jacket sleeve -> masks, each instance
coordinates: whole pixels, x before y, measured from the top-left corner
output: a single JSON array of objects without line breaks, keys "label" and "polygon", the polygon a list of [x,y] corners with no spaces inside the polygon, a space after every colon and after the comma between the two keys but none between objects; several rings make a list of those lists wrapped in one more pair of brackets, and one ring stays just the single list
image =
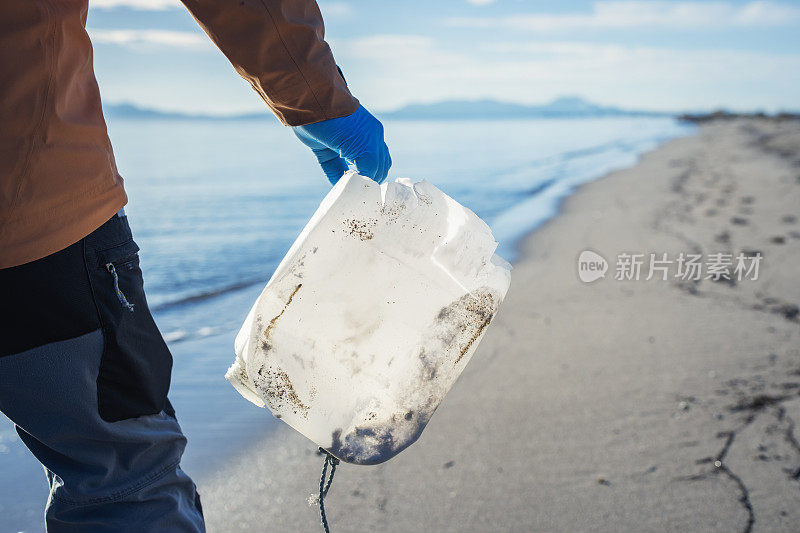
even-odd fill
[{"label": "jacket sleeve", "polygon": [[350,93],[343,78],[339,72],[328,44],[324,40],[324,28],[321,14],[315,0],[181,0],[208,35],[227,57],[240,75],[247,80],[284,124],[294,126],[307,124],[351,114],[358,108],[358,102]]}]

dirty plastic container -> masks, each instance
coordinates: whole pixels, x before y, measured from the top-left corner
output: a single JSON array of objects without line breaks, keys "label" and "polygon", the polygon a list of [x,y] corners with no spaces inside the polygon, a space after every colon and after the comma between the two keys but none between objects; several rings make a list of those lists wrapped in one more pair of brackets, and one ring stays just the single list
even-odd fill
[{"label": "dirty plastic container", "polygon": [[497,245],[488,226],[477,216],[426,181],[414,183],[405,179],[380,185],[351,171],[334,186],[290,249],[250,311],[235,341],[236,360],[225,376],[247,400],[260,405],[341,460],[357,464],[376,464],[386,461],[416,441],[443,398],[471,358],[506,293],[510,282],[510,265],[494,254]]}]

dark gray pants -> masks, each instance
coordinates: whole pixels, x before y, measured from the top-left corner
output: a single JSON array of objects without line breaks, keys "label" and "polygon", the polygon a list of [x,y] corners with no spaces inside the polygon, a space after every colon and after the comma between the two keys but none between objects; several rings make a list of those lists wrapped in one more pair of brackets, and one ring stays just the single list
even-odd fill
[{"label": "dark gray pants", "polygon": [[115,216],[92,234],[64,250],[28,264],[0,270],[0,410],[15,424],[20,438],[43,465],[51,488],[44,518],[49,531],[188,531],[204,531],[202,512],[194,482],[178,467],[186,442],[167,398],[172,359],[146,305],[137,251],[126,218]]}]

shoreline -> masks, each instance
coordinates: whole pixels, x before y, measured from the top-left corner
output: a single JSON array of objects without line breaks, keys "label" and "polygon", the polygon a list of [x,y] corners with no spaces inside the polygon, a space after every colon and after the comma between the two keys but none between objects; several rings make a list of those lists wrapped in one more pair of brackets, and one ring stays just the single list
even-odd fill
[{"label": "shoreline", "polygon": [[[341,467],[326,504],[333,529],[473,531],[496,530],[688,529],[743,530],[752,522],[759,528],[789,530],[800,521],[800,482],[790,474],[800,467],[795,420],[800,421],[800,356],[796,304],[800,299],[796,278],[800,230],[794,214],[800,202],[800,127],[795,120],[781,124],[745,119],[703,125],[694,136],[675,139],[642,156],[636,165],[582,185],[563,201],[561,212],[521,240],[522,259],[515,264],[510,293],[481,347],[416,444],[389,462],[375,467]],[[279,426],[270,438],[233,454],[226,468],[199,480],[210,530],[243,531],[269,523],[274,530],[318,531],[318,510],[304,503],[318,482],[322,460],[311,443],[288,427]],[[732,284],[705,281],[689,284],[673,281],[615,281],[612,274],[590,285],[579,282],[575,263],[579,252],[592,248],[610,260],[620,252],[664,253],[760,250],[765,258],[759,279]]]},{"label": "shoreline", "polygon": [[570,198],[579,193],[587,186],[602,181],[615,173],[630,169],[639,165],[642,159],[652,152],[659,150],[670,142],[691,137],[698,134],[696,130],[666,139],[650,150],[646,150],[636,155],[636,159],[631,165],[620,165],[619,167],[576,185],[567,193],[559,198],[553,205],[555,214],[544,219],[514,239],[511,247],[513,260],[509,260],[513,265],[517,262],[524,262],[530,259],[526,254],[526,242],[535,238],[536,233],[542,230],[554,221],[565,214],[565,207]]},{"label": "shoreline", "polygon": [[[500,243],[496,252],[512,264],[524,259],[521,253],[521,247],[524,241],[541,227],[561,215],[563,204],[583,186],[603,179],[612,173],[639,165],[642,157],[672,140],[694,135],[697,130],[696,126],[686,121],[681,121],[675,118],[676,130],[647,140],[648,147],[629,148],[629,153],[618,153],[613,163],[606,161],[593,162],[600,165],[603,170],[587,173],[578,169],[571,169],[574,173],[570,178],[553,177],[536,185],[523,200],[512,206],[493,218],[490,223],[496,238]],[[606,152],[613,146],[626,145],[621,138],[613,142],[571,152],[557,156]],[[532,211],[535,215],[519,215],[520,211]],[[570,161],[570,156],[564,161]]]}]

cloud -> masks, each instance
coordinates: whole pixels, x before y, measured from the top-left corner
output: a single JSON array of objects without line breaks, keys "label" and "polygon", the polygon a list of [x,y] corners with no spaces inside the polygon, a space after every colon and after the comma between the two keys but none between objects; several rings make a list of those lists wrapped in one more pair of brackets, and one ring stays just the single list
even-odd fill
[{"label": "cloud", "polygon": [[182,5],[179,0],[92,0],[89,5],[93,9],[113,9],[123,7],[138,10],[160,11],[180,8]]},{"label": "cloud", "polygon": [[467,0],[467,2],[473,5],[479,6],[488,5],[493,3],[497,0]]},{"label": "cloud", "polygon": [[342,17],[352,15],[354,11],[351,4],[344,2],[338,2],[318,1],[318,4],[324,17]]},{"label": "cloud", "polygon": [[163,30],[151,30],[89,29],[88,31],[93,42],[98,43],[113,44],[131,48],[141,49],[165,47],[194,50],[208,50],[212,48],[210,41],[203,33]]},{"label": "cloud", "polygon": [[741,109],[766,108],[800,108],[796,88],[800,83],[800,53],[778,54],[732,50],[698,49],[689,51],[668,48],[565,41],[508,41],[492,43],[479,43],[467,50],[421,35],[383,35],[342,41],[335,50],[346,64],[349,83],[364,104],[380,109],[390,109],[410,102],[485,98],[536,103],[564,94],[580,93],[600,102],[631,108],[678,110],[717,107],[723,105]]},{"label": "cloud", "polygon": [[368,61],[385,62],[394,68],[403,65],[412,65],[418,62],[430,67],[463,62],[464,55],[456,53],[448,53],[436,47],[434,39],[423,35],[399,34],[385,34],[347,40],[336,46],[337,55],[343,53],[355,58]]},{"label": "cloud", "polygon": [[574,14],[539,14],[507,16],[491,18],[483,17],[463,17],[446,19],[445,23],[449,26],[479,28],[505,28],[546,32],[569,30],[635,28],[651,27],[682,29],[732,27],[766,27],[797,24],[800,20],[800,7],[769,1],[755,1],[739,6],[726,2],[656,1],[631,0],[627,1],[600,1],[593,4],[590,12]]}]

